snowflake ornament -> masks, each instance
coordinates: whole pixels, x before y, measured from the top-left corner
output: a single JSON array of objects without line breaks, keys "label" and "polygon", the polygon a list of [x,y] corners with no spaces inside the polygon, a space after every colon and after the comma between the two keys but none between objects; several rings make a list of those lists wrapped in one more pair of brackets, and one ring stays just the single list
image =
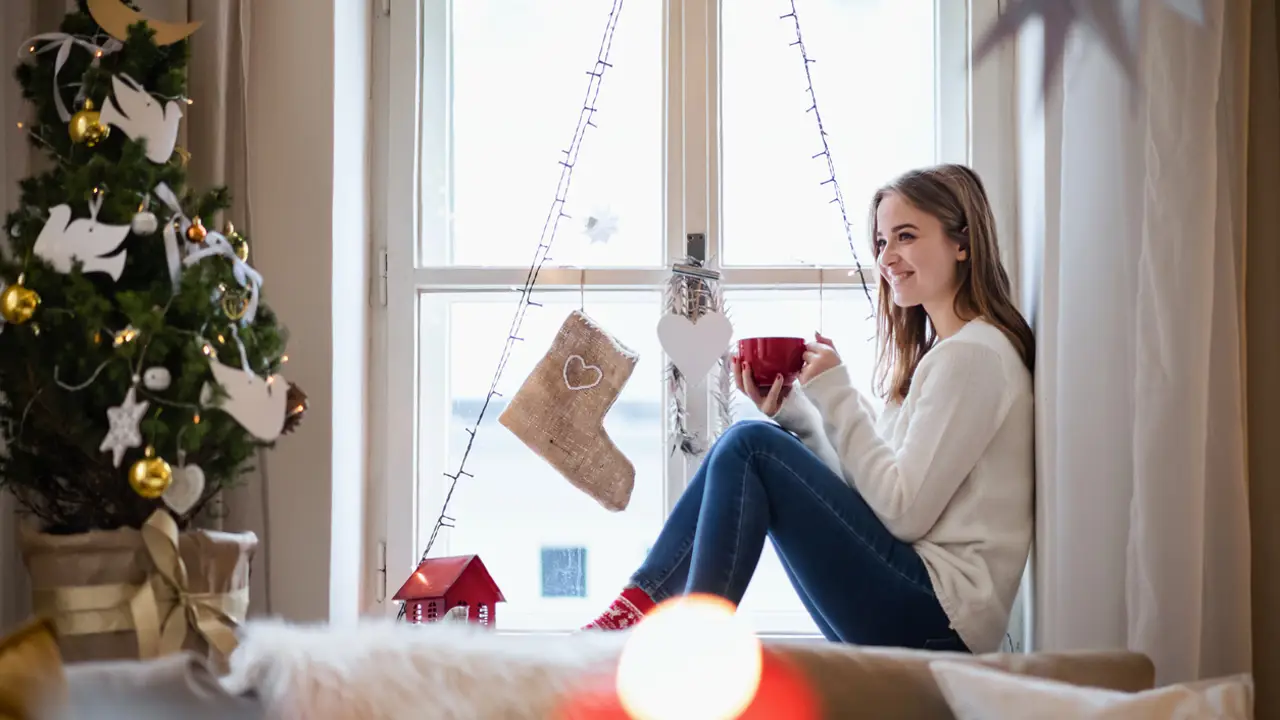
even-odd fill
[{"label": "snowflake ornament", "polygon": [[110,428],[98,450],[113,453],[113,467],[120,467],[124,454],[127,449],[141,447],[142,439],[139,424],[149,406],[149,401],[136,402],[136,387],[130,387],[121,405],[109,408],[107,414]]},{"label": "snowflake ornament", "polygon": [[591,244],[605,244],[618,232],[620,225],[620,218],[610,207],[595,209],[588,215],[583,224],[583,232]]}]

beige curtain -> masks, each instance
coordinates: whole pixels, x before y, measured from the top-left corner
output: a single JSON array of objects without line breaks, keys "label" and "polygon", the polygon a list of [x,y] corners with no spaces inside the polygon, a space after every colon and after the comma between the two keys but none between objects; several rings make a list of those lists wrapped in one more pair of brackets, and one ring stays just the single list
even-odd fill
[{"label": "beige curtain", "polygon": [[[249,95],[251,0],[149,0],[158,6],[154,12],[170,11],[171,18],[203,21],[201,29],[193,36],[189,69],[189,95],[193,100],[185,122],[187,148],[192,152],[188,182],[201,189],[225,184],[232,191],[232,208],[216,226],[220,228],[229,220],[250,237],[252,247],[253,219],[250,199],[248,149],[248,101]],[[264,514],[267,476],[265,453],[259,456],[256,470],[245,478],[246,483],[228,492],[214,505],[211,522],[228,530],[253,530],[261,542],[253,562],[250,606],[252,615],[267,614],[270,609],[268,525]]]},{"label": "beige curtain", "polygon": [[[23,135],[16,131],[16,123],[26,117],[18,87],[11,74],[6,71],[0,83],[0,214],[16,206],[18,195],[17,180],[26,175],[29,167],[29,150]],[[25,576],[16,551],[16,528],[13,499],[6,494],[0,494],[0,633],[10,627],[27,613]],[[0,3],[0,59],[15,57],[4,49],[19,47],[23,40],[33,34],[35,6],[34,1],[16,2],[11,0]]]},{"label": "beige curtain", "polygon": [[[186,110],[180,143],[192,153],[188,181],[199,189],[226,184],[233,193],[233,207],[225,219],[252,235],[252,214],[249,205],[246,105],[248,94],[250,0],[140,0],[137,5],[144,13],[166,21],[201,20],[204,24],[192,38],[188,91],[195,103]],[[32,156],[21,134],[11,129],[30,112],[21,99],[10,69],[22,40],[36,33],[56,29],[65,11],[75,7],[75,0],[0,0],[0,167],[0,213],[17,205],[17,181],[30,173]],[[254,563],[251,606],[255,615],[268,611],[265,523],[262,507],[264,473],[257,472],[241,487],[230,492],[208,521],[231,530],[249,529],[257,532],[263,542]],[[26,575],[16,552],[14,510],[10,497],[0,495],[0,632],[21,620],[28,611]]]},{"label": "beige curtain", "polygon": [[1253,0],[1250,52],[1250,92],[1247,167],[1248,197],[1245,287],[1248,447],[1252,538],[1254,662],[1258,718],[1280,718],[1280,590],[1280,460],[1280,383],[1275,370],[1280,367],[1280,56],[1276,0]]},{"label": "beige curtain", "polygon": [[[17,51],[23,41],[37,33],[56,29],[65,11],[75,7],[74,0],[59,2],[48,0],[0,0],[0,215],[16,206],[18,199],[17,181],[30,174],[37,160],[24,135],[16,129],[17,122],[29,120],[30,108],[22,101],[19,88],[12,75],[11,65],[16,63]],[[17,526],[14,501],[6,494],[0,494],[0,633],[25,618],[30,609],[26,574],[17,551]],[[0,242],[7,242],[7,238],[0,238]]]},{"label": "beige curtain", "polygon": [[[223,184],[230,188],[234,202],[226,217],[214,219],[211,226],[221,229],[228,220],[253,239],[248,166],[248,118],[251,0],[137,0],[138,8],[147,15],[171,22],[201,21],[203,26],[192,36],[187,92],[194,103],[186,109],[179,142],[191,152],[187,183],[202,190]],[[266,614],[270,606],[267,524],[263,511],[266,485],[265,458],[260,456],[257,470],[245,478],[245,483],[229,492],[212,505],[204,523],[206,527],[257,532],[261,543],[251,569],[251,614]]]}]

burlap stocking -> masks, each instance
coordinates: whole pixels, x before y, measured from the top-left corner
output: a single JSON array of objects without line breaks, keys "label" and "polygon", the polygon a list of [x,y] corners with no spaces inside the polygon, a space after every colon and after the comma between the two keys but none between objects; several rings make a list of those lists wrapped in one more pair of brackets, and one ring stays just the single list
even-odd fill
[{"label": "burlap stocking", "polygon": [[637,354],[622,345],[582,313],[574,310],[563,323],[551,346],[498,420],[575,486],[590,495],[611,512],[627,508],[634,484],[635,468],[613,443],[603,428],[603,419],[630,377],[639,358]]}]

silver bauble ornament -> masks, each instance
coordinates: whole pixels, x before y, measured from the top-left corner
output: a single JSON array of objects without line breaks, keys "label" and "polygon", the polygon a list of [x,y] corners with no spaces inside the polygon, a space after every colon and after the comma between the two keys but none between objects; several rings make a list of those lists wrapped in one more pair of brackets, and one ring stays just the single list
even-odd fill
[{"label": "silver bauble ornament", "polygon": [[143,374],[143,384],[148,390],[157,391],[163,391],[169,389],[171,382],[171,375],[168,369],[162,366],[155,366],[145,370]]},{"label": "silver bauble ornament", "polygon": [[158,228],[158,220],[154,213],[144,210],[135,214],[131,222],[131,229],[134,234],[141,235],[150,235],[156,232]]}]

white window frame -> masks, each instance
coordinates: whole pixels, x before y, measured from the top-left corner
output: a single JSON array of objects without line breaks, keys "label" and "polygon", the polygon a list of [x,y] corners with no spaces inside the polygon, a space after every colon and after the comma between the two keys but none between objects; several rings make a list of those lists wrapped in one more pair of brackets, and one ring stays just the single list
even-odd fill
[{"label": "white window frame", "polygon": [[[528,267],[447,267],[441,247],[424,254],[419,238],[426,234],[444,237],[444,198],[423,188],[446,185],[448,143],[428,141],[427,134],[446,137],[448,115],[439,103],[421,101],[425,93],[441,98],[448,76],[448,0],[386,0],[375,37],[375,107],[375,196],[384,208],[379,224],[382,313],[375,317],[372,407],[386,410],[373,413],[372,449],[381,462],[374,462],[375,505],[384,512],[371,523],[379,537],[373,612],[394,614],[398,607],[388,599],[419,558],[431,527],[422,510],[439,508],[448,479],[419,476],[420,456],[447,453],[447,438],[421,432],[418,400],[444,409],[443,388],[419,387],[424,358],[418,353],[419,293],[473,293],[523,286]],[[665,217],[667,266],[622,268],[543,268],[537,285],[540,291],[660,290],[669,276],[670,263],[685,257],[687,233],[704,233],[707,253],[726,290],[771,288],[806,289],[849,287],[876,280],[871,273],[859,277],[848,267],[721,267],[719,126],[720,0],[628,0],[664,3],[668,30],[663,46],[667,79]],[[968,57],[976,35],[996,19],[1004,0],[936,0],[939,113],[938,149],[941,161],[968,162],[983,176],[996,211],[1007,266],[1017,267],[1014,208],[1016,115],[1013,50],[1003,51],[970,71]],[[664,497],[668,513],[698,465],[674,452],[668,462]],[[704,434],[714,423],[706,393],[687,398],[689,429]],[[778,628],[795,627],[795,618],[776,618]],[[509,301],[514,311],[519,294],[512,292]],[[447,528],[436,543],[448,544]],[[447,368],[427,368],[435,377]]]}]

